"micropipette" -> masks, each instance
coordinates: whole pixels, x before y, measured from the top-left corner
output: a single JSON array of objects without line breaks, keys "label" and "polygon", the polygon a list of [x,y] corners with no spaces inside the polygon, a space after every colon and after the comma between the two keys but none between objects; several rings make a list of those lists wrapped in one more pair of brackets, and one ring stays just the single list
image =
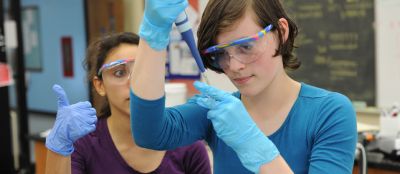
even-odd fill
[{"label": "micropipette", "polygon": [[200,73],[203,78],[208,85],[209,85],[209,82],[205,72],[206,72],[203,62],[199,53],[196,47],[196,43],[195,42],[194,37],[186,12],[182,12],[178,17],[175,22],[175,24],[180,32],[183,39],[187,44],[193,56],[200,71]]}]

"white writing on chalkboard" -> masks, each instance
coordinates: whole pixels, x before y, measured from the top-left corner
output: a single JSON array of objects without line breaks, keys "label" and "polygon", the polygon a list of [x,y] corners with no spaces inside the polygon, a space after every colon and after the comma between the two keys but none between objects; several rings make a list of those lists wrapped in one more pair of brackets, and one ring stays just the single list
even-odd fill
[{"label": "white writing on chalkboard", "polygon": [[361,101],[371,105],[376,105],[375,52],[374,21],[374,0],[330,0],[326,1],[294,0],[285,0],[284,4],[299,27],[299,33],[296,44],[299,48],[295,50],[297,56],[302,63],[302,67],[290,74],[297,80],[302,81],[320,87],[339,92],[344,94],[354,101]]}]

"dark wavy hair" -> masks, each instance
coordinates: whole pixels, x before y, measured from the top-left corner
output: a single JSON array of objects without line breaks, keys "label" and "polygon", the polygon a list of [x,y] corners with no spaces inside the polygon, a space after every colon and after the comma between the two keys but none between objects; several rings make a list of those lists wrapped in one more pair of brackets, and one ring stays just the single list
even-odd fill
[{"label": "dark wavy hair", "polygon": [[[138,45],[140,40],[138,35],[133,33],[127,32],[120,33],[113,33],[100,38],[93,42],[89,45],[87,50],[85,59],[83,63],[85,68],[88,72],[87,77],[88,82],[93,82],[93,78],[97,75],[98,70],[100,69],[108,55],[113,49],[124,43],[129,44]],[[111,112],[107,98],[105,97],[104,101],[101,105],[101,109],[98,112],[98,117],[109,117],[111,114]],[[96,93],[95,89],[93,87],[91,90]],[[97,77],[101,80],[103,78]]]},{"label": "dark wavy hair", "polygon": [[[280,0],[210,0],[207,5],[202,16],[202,17],[197,34],[198,38],[198,50],[201,52],[209,47],[217,44],[216,39],[219,34],[230,27],[242,17],[243,17],[246,11],[251,8],[254,12],[257,18],[257,22],[261,29],[270,24],[274,25],[272,31],[277,31],[279,36],[279,46],[274,56],[282,55],[284,68],[290,70],[294,70],[300,67],[300,61],[293,55],[294,41],[298,33],[298,29],[297,26],[291,18],[287,15],[280,2]],[[285,43],[282,39],[282,35],[280,26],[277,21],[281,18],[285,18],[288,22],[289,30],[288,38]],[[205,67],[210,69],[219,73],[223,73],[222,69],[213,68],[209,55],[203,53],[202,57]]]}]

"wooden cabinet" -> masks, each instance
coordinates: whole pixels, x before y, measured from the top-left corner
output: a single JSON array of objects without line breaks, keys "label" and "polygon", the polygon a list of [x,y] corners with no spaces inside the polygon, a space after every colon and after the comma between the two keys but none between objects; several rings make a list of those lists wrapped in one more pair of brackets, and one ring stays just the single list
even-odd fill
[{"label": "wooden cabinet", "polygon": [[47,148],[45,147],[45,143],[42,141],[36,141],[35,140],[34,145],[35,163],[36,161],[35,169],[35,173],[38,174],[45,174],[45,170],[47,154]]},{"label": "wooden cabinet", "polygon": [[[100,37],[109,34],[109,33],[122,32],[124,31],[124,4],[123,0],[86,0],[87,25],[87,40],[89,44],[96,40]],[[104,103],[104,98],[99,96],[95,91],[90,90],[91,94],[92,103],[95,108],[99,111],[102,106],[102,103]],[[90,89],[92,89],[92,85],[93,84],[89,83]]]}]

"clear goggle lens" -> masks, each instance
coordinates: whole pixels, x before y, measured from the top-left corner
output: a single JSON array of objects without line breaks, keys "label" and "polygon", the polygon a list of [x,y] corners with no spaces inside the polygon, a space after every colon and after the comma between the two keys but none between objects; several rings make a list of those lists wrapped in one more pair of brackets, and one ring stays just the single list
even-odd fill
[{"label": "clear goggle lens", "polygon": [[99,71],[98,76],[102,77],[104,81],[108,81],[112,84],[118,84],[116,85],[122,84],[126,84],[131,75],[131,70],[133,66],[134,62],[133,59],[122,59],[124,60],[120,60],[103,65],[101,69]]},{"label": "clear goggle lens", "polygon": [[232,58],[244,64],[248,64],[253,62],[257,60],[261,57],[259,56],[264,52],[267,45],[265,40],[264,39],[260,39],[258,40],[254,40],[247,42],[235,45],[220,49],[217,51],[210,53],[209,54],[212,61],[212,66],[219,69],[225,69],[229,67],[231,59]]},{"label": "clear goggle lens", "polygon": [[227,43],[216,45],[203,50],[203,54],[209,55],[211,59],[211,65],[218,69],[225,69],[229,67],[230,62],[231,58],[233,58],[242,63],[247,64],[251,63],[257,60],[260,56],[265,50],[267,43],[265,39],[262,38],[273,29],[272,23],[256,34],[252,36],[243,38]]}]

